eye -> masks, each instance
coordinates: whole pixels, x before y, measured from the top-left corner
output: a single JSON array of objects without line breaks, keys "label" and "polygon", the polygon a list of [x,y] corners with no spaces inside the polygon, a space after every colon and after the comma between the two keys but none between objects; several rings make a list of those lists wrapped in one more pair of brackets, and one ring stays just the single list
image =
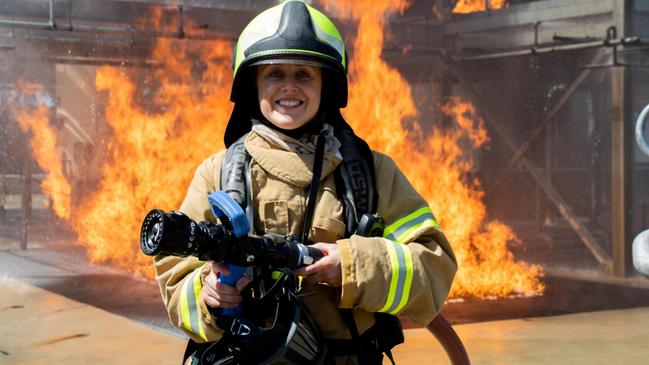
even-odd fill
[{"label": "eye", "polygon": [[281,79],[283,76],[283,72],[277,69],[273,69],[269,71],[268,76],[269,77],[275,79]]},{"label": "eye", "polygon": [[299,80],[307,80],[311,79],[312,76],[311,75],[308,71],[301,70],[296,72],[296,78]]}]

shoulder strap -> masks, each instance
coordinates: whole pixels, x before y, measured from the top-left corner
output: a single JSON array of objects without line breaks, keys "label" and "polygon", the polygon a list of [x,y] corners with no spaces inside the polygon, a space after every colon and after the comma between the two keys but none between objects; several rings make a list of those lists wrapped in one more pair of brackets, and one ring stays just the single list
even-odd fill
[{"label": "shoulder strap", "polygon": [[250,157],[245,148],[244,142],[247,134],[241,137],[228,148],[221,166],[220,183],[221,189],[230,195],[238,204],[244,208],[246,207],[246,171],[248,162]]},{"label": "shoulder strap", "polygon": [[366,213],[376,213],[378,198],[375,182],[375,173],[372,153],[367,143],[355,135],[351,129],[343,128],[334,133],[342,145],[340,151],[344,159],[335,173],[337,195],[343,202],[348,236],[355,232],[361,217]]}]

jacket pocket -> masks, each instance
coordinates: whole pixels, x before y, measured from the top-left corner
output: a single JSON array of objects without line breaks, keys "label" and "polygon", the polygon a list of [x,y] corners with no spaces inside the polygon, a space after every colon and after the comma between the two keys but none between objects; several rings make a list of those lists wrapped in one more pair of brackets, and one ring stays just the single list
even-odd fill
[{"label": "jacket pocket", "polygon": [[273,233],[283,235],[289,235],[289,218],[287,202],[285,201],[268,201],[263,203],[263,217],[261,217],[264,227],[264,231],[267,233]]}]

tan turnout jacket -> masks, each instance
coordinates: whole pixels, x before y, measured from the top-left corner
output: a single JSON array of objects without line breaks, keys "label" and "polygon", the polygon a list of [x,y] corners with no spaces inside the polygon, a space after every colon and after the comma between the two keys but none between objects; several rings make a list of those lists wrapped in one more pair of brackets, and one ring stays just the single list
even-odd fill
[{"label": "tan turnout jacket", "polygon": [[[345,227],[342,204],[336,197],[333,171],[340,162],[335,156],[326,153],[310,237],[314,242],[335,242],[340,246],[342,265],[342,286],[338,288],[322,285],[304,285],[303,290],[317,294],[305,297],[305,303],[325,337],[337,339],[351,338],[338,309],[351,307],[361,334],[374,323],[373,312],[385,312],[409,318],[422,325],[427,325],[441,309],[449,291],[456,269],[456,262],[451,248],[441,231],[426,202],[415,190],[390,158],[378,152],[373,152],[378,192],[378,213],[386,220],[385,238],[344,237]],[[312,178],[313,155],[302,155],[272,148],[270,144],[253,132],[245,140],[245,145],[252,158],[251,169],[251,185],[255,215],[254,222],[257,232],[271,232],[284,235],[297,234],[302,226],[309,186]],[[193,257],[155,257],[157,279],[172,323],[183,330],[196,342],[216,341],[223,334],[214,324],[205,304],[199,300],[203,279],[209,272],[209,266]],[[206,196],[219,189],[221,165],[224,155],[222,151],[205,160],[197,169],[180,209],[196,221],[214,220]],[[337,363],[355,363],[350,359],[337,359]]]}]

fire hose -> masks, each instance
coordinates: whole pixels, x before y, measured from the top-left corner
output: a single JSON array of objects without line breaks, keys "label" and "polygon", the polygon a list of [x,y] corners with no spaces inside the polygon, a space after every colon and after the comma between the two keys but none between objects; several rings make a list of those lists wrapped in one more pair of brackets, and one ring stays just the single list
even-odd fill
[{"label": "fire hose", "polygon": [[440,314],[428,324],[426,328],[433,334],[445,350],[452,365],[470,365],[470,361],[465,348],[460,338],[447,320]]},{"label": "fire hose", "polygon": [[[208,199],[213,213],[223,224],[204,222],[197,223],[182,213],[173,211],[169,213],[156,209],[151,210],[146,216],[142,225],[140,243],[143,253],[150,256],[161,254],[180,256],[194,256],[204,261],[211,260],[226,263],[231,273],[227,276],[219,276],[218,281],[232,286],[243,273],[246,267],[258,265],[293,268],[311,264],[322,257],[322,252],[290,237],[268,234],[261,236],[249,235],[249,224],[246,216],[236,202],[222,190],[211,194]],[[453,365],[471,365],[467,353],[458,335],[444,317],[440,314],[425,327],[434,335],[445,350]],[[368,235],[373,234],[379,225],[382,234],[382,219],[378,218],[380,222],[370,220],[366,214],[359,223],[359,227],[365,227]],[[241,305],[237,308],[221,310],[222,318],[236,318],[241,312]]]}]

